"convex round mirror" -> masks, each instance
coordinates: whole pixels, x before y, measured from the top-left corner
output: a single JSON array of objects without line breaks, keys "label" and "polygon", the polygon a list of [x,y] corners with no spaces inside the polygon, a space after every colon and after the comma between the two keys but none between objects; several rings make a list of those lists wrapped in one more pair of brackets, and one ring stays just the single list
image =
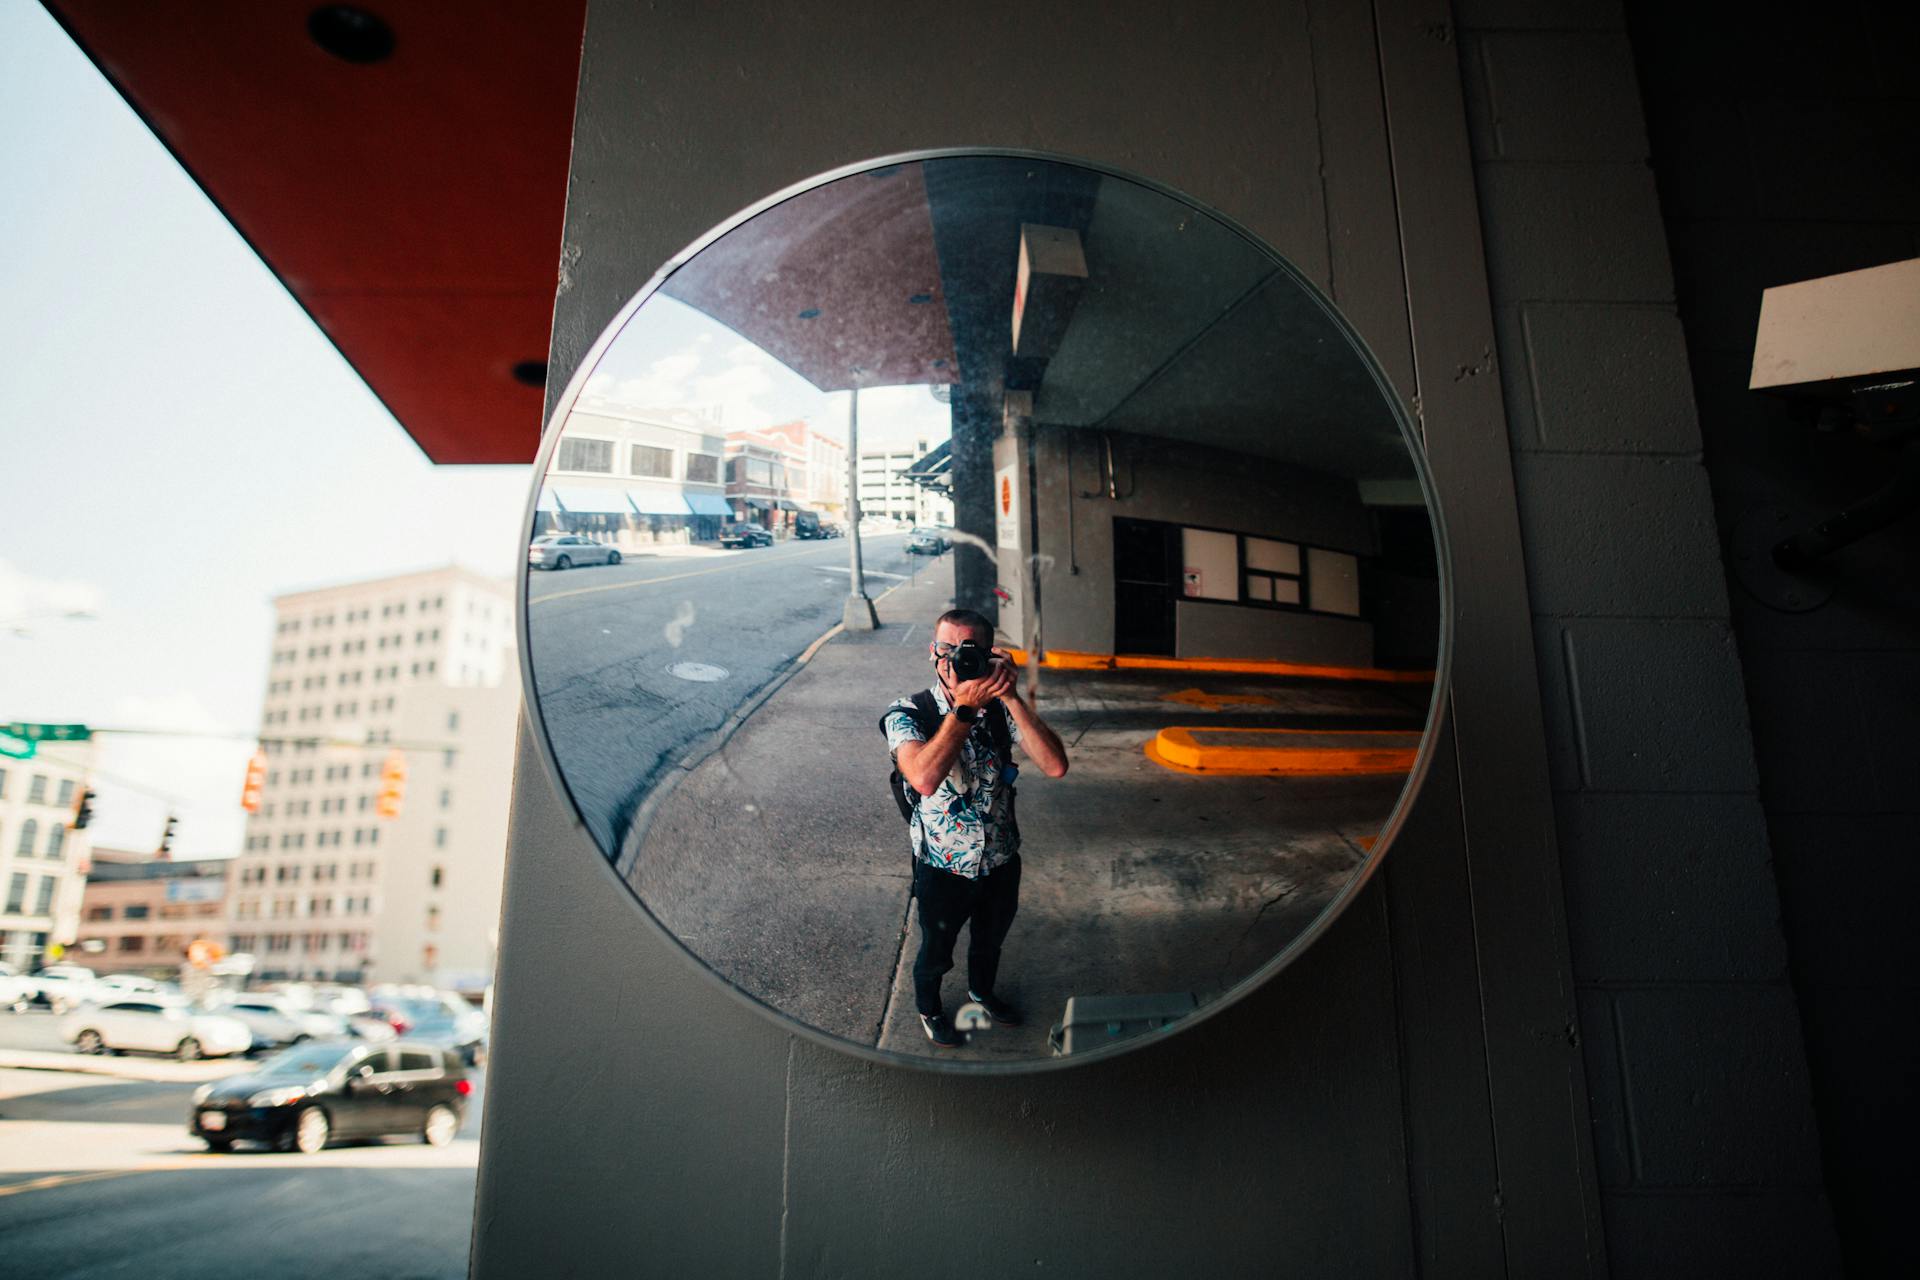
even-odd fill
[{"label": "convex round mirror", "polygon": [[602,335],[562,400],[545,439],[529,516],[522,618],[530,705],[556,778],[623,888],[698,965],[793,1028],[865,1055],[980,1069],[1059,1065],[1150,1043],[1216,1009],[1300,953],[1376,867],[1425,767],[1447,650],[1443,542],[1414,435],[1370,357],[1330,305],[1269,247],[1179,195],[1091,166],[1019,154],[940,154],[857,167],[799,187],[731,221],[664,269]]}]

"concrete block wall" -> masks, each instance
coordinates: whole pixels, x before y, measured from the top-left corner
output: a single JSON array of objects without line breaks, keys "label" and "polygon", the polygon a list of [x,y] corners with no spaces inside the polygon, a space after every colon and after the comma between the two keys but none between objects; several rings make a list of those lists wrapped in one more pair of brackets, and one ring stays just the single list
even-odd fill
[{"label": "concrete block wall", "polygon": [[1455,0],[1457,34],[1498,342],[1485,367],[1460,369],[1461,378],[1498,373],[1506,402],[1536,646],[1609,1263],[1614,1276],[1837,1273],[1839,1260],[1825,1191],[1798,1006],[1791,983],[1736,645],[1655,177],[1650,165],[1632,46],[1617,4]]},{"label": "concrete block wall", "polygon": [[[1706,23],[1685,7],[1634,0],[1626,6],[1688,352],[1715,521],[1723,550],[1751,522],[1784,514],[1792,524],[1836,511],[1884,482],[1892,457],[1849,433],[1821,434],[1794,420],[1780,403],[1745,391],[1761,292],[1765,287],[1920,256],[1920,81],[1911,73],[1920,7],[1894,0],[1748,6],[1739,22]],[[1816,575],[1830,596],[1807,612],[1777,612],[1728,575],[1728,603],[1753,726],[1758,788],[1778,886],[1788,965],[1798,1000],[1825,1175],[1847,1274],[1873,1276],[1920,1273],[1920,1240],[1906,1224],[1920,1181],[1910,1156],[1920,1132],[1920,1037],[1912,1018],[1920,959],[1911,909],[1920,891],[1920,576],[1920,519],[1912,517],[1829,558]]]}]

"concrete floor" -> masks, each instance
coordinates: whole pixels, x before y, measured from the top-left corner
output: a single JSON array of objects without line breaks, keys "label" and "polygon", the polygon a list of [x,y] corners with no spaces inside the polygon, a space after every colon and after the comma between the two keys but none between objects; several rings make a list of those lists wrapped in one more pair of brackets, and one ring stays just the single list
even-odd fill
[{"label": "concrete floor", "polygon": [[[1215,778],[1174,772],[1148,761],[1141,746],[1166,724],[1369,728],[1421,726],[1428,689],[1179,672],[1041,672],[1040,711],[1069,744],[1071,773],[1056,781],[1026,769],[1019,794],[1024,864],[1021,911],[1006,945],[999,988],[1027,1013],[1024,1026],[983,1029],[961,1050],[934,1050],[913,1011],[910,968],[918,940],[908,896],[910,858],[905,827],[885,789],[889,762],[877,721],[888,702],[929,683],[928,624],[947,604],[951,581],[944,563],[880,601],[881,631],[835,637],[660,799],[630,853],[629,879],[651,911],[699,958],[746,993],[832,1035],[882,1049],[963,1059],[1047,1056],[1046,1036],[1070,996],[1191,992],[1203,1004],[1242,980],[1298,938],[1363,864],[1403,787],[1405,777]],[[949,1012],[965,1000],[964,938],[945,987]],[[1196,688],[1223,701],[1181,696]]]}]

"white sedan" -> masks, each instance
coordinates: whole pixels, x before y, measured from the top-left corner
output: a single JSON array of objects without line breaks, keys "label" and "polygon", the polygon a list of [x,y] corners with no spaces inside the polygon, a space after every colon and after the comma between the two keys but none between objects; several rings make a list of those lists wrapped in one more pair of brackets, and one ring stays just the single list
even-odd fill
[{"label": "white sedan", "polygon": [[184,1060],[244,1053],[253,1046],[253,1034],[245,1024],[231,1017],[201,1013],[184,1003],[135,998],[84,1007],[68,1015],[60,1024],[61,1035],[83,1054],[136,1051],[170,1054]]},{"label": "white sedan", "polygon": [[241,996],[220,1008],[220,1014],[240,1021],[250,1029],[258,1046],[293,1045],[309,1039],[341,1039],[351,1035],[346,1020],[335,1015],[300,1009],[286,1001],[257,996]]}]

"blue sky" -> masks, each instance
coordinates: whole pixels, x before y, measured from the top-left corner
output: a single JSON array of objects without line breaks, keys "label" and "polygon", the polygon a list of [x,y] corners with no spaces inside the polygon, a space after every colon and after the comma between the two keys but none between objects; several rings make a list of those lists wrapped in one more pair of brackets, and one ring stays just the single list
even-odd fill
[{"label": "blue sky", "polygon": [[[454,562],[504,576],[513,570],[529,469],[433,467],[141,123],[35,3],[0,0],[0,152],[9,181],[0,186],[0,347],[8,357],[0,404],[0,718],[249,734],[257,724],[276,592]],[[103,739],[96,844],[152,848],[171,800],[180,818],[177,853],[231,854],[243,838],[238,796],[250,743],[209,739]],[[95,609],[96,621],[38,620],[14,635],[9,620],[73,606]]]}]

